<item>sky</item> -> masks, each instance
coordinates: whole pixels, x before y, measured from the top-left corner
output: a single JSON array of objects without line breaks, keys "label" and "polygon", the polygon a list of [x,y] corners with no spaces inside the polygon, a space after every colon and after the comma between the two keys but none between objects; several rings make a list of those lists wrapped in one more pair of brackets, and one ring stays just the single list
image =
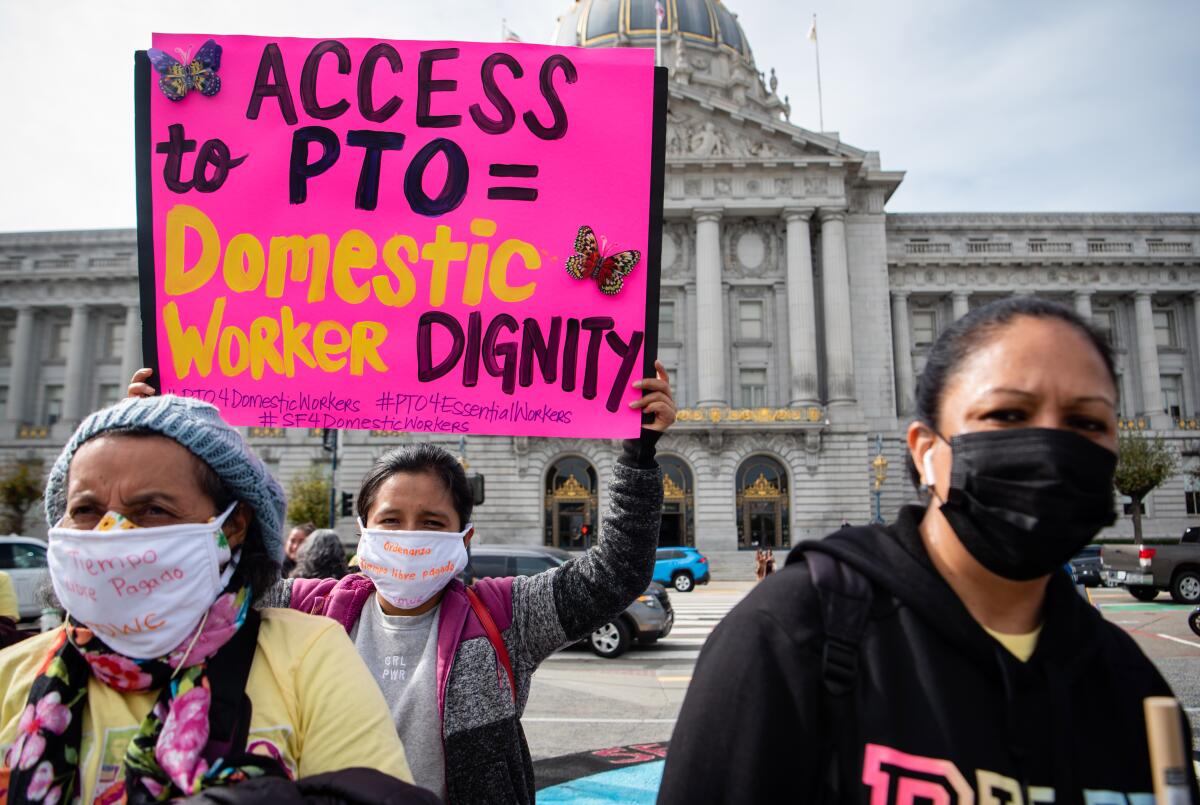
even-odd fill
[{"label": "sky", "polygon": [[[726,5],[738,15],[761,71],[777,70],[780,94],[790,96],[793,124],[819,130],[813,44],[804,37],[814,12],[818,17],[825,128],[855,147],[879,151],[884,169],[906,171],[906,178],[888,204],[888,211],[1057,211],[1200,212],[1200,3],[1193,0],[911,0],[730,0]],[[149,46],[152,31],[295,36],[499,40],[503,21],[527,42],[549,42],[569,0],[237,0],[179,3],[120,0],[0,0],[0,231],[133,227],[135,222],[132,51]]]}]

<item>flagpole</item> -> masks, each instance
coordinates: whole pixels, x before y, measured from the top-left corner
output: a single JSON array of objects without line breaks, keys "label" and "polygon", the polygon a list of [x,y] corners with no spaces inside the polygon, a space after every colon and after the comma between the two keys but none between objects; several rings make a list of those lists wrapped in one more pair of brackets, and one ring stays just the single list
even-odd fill
[{"label": "flagpole", "polygon": [[656,19],[656,44],[655,49],[656,57],[655,66],[661,66],[661,34],[662,18],[660,12],[661,6],[656,2],[656,11],[655,15]]},{"label": "flagpole", "polygon": [[821,81],[819,51],[819,38],[816,28],[816,13],[813,14],[811,33],[811,38],[814,43],[815,48],[816,66],[816,73],[818,96],[819,118],[819,131],[824,132],[825,128],[823,122],[823,103]]}]

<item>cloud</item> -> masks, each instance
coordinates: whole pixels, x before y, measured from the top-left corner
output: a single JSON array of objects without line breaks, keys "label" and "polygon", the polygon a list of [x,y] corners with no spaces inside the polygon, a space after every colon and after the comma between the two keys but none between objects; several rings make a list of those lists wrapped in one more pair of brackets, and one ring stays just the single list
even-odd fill
[{"label": "cloud", "polygon": [[[890,211],[971,210],[1200,210],[1200,51],[1192,41],[1200,25],[1200,4],[1183,0],[1136,4],[1106,0],[986,3],[940,0],[915,3],[766,0],[732,0],[761,70],[775,66],[798,126],[818,128],[812,45],[804,37],[812,11],[818,12],[826,125],[852,145],[881,152],[884,168],[907,170],[907,178],[889,204]],[[6,124],[0,128],[0,170],[6,189],[0,196],[0,230],[131,227],[134,219],[132,52],[147,45],[154,30],[317,36],[362,36],[384,38],[498,40],[502,18],[527,41],[548,41],[566,1],[450,0],[443,4],[339,0],[336,14],[317,0],[218,0],[204,4],[63,1],[0,3],[0,69],[6,78],[2,97]]]}]

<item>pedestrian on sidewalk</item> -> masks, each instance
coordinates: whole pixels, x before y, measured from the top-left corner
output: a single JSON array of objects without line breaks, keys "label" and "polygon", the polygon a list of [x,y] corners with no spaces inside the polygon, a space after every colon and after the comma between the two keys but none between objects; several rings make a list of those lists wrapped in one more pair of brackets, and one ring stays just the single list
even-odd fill
[{"label": "pedestrian on sidewalk", "polygon": [[[773,802],[785,790],[800,802],[995,801],[1072,803],[1154,801],[1142,700],[1172,693],[1155,667],[1126,633],[1077,596],[1061,565],[1115,519],[1113,483],[1117,443],[1117,382],[1109,343],[1069,308],[1032,297],[1014,297],[975,309],[946,329],[931,348],[916,390],[916,418],[906,430],[911,475],[928,505],[904,507],[891,525],[851,527],[793,548],[785,567],[756,587],[717,627],[703,649],[672,738],[659,797],[661,803]],[[1192,764],[1185,769],[1196,801]]]}]

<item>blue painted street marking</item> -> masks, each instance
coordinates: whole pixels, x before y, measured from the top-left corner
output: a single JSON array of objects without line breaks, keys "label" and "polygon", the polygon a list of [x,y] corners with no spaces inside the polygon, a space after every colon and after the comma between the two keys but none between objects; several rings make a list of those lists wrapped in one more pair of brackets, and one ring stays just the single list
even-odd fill
[{"label": "blue painted street marking", "polygon": [[660,760],[602,772],[536,791],[539,805],[550,803],[571,803],[575,805],[606,805],[610,803],[621,803],[629,805],[655,805],[665,762]]}]

